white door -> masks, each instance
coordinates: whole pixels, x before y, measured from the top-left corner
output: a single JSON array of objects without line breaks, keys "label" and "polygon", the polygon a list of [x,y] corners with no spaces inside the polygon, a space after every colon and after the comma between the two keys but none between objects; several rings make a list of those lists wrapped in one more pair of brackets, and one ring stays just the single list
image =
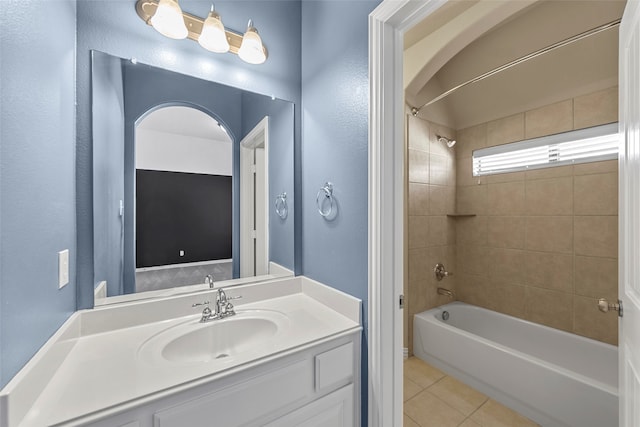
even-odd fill
[{"label": "white door", "polygon": [[264,275],[269,273],[269,201],[268,195],[269,187],[268,178],[269,174],[268,157],[268,117],[265,118],[253,128],[241,142],[240,165],[240,277],[249,277],[257,275]]},{"label": "white door", "polygon": [[640,427],[640,3],[636,0],[629,0],[625,10],[620,28],[619,69],[619,114],[620,132],[624,139],[619,156],[619,182],[620,186],[619,219],[619,296],[623,306],[623,315],[620,319],[619,340],[619,361],[620,427]]}]

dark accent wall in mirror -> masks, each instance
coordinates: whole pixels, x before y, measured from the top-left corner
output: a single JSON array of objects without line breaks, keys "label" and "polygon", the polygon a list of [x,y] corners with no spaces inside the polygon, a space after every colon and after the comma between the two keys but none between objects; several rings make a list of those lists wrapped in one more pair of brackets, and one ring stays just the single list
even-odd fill
[{"label": "dark accent wall in mirror", "polygon": [[[94,220],[94,290],[103,303],[122,300],[122,295],[135,294],[141,298],[188,290],[204,289],[205,277],[211,275],[214,281],[253,281],[294,271],[294,222],[292,197],[294,193],[294,105],[289,102],[119,58],[100,52],[92,51],[93,206]],[[231,184],[230,198],[217,198],[215,189],[199,193],[202,205],[173,205],[171,209],[157,208],[156,215],[170,222],[177,212],[202,210],[204,220],[231,212],[231,228],[211,235],[211,247],[229,245],[231,258],[192,261],[185,255],[191,245],[186,236],[199,230],[178,233],[165,246],[175,253],[166,256],[170,264],[136,267],[136,258],[144,257],[137,245],[140,231],[148,229],[136,215],[137,203],[148,203],[154,197],[137,193],[144,190],[136,184],[136,172],[150,168],[141,166],[142,152],[136,144],[136,129],[142,120],[160,109],[175,106],[187,107],[206,114],[228,135],[230,148],[219,155],[208,146],[206,132],[193,132],[181,116],[176,116],[177,126],[170,129],[163,124],[146,150],[153,157],[164,157],[163,166],[153,167],[154,172],[192,173],[179,164],[187,155],[181,152],[182,137],[205,147],[205,152],[184,148],[201,164],[220,163],[220,156],[228,156],[230,163],[228,172],[220,174],[213,170],[198,173],[207,181],[206,175],[226,175]],[[288,213],[284,218],[275,213],[275,200],[283,193],[287,194]],[[180,183],[164,184],[150,176],[151,182],[169,191],[180,191]],[[249,225],[264,223],[265,232],[247,232]],[[260,267],[250,268],[245,264],[259,265],[259,256],[267,257]],[[165,152],[164,144],[155,140],[174,144],[172,150]],[[190,192],[191,188],[183,187],[183,192]],[[225,145],[218,140],[211,144]]]}]

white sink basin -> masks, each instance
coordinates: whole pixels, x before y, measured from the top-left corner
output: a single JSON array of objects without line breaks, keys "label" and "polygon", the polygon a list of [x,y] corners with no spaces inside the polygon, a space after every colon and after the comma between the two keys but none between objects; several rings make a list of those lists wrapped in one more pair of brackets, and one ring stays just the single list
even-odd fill
[{"label": "white sink basin", "polygon": [[213,320],[202,324],[199,319],[191,320],[169,328],[157,334],[142,344],[138,352],[138,357],[144,360],[163,363],[198,363],[223,362],[245,353],[259,348],[265,345],[288,328],[288,317],[276,311],[264,310],[253,310],[249,311],[240,311],[234,316],[220,320]]}]

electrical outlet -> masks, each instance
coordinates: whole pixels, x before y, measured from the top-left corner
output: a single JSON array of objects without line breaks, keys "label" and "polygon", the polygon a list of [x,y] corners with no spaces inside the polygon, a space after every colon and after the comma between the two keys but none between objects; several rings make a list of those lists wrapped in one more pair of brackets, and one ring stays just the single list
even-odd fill
[{"label": "electrical outlet", "polygon": [[59,288],[62,288],[69,283],[69,250],[67,249],[62,251],[58,252],[58,270]]}]

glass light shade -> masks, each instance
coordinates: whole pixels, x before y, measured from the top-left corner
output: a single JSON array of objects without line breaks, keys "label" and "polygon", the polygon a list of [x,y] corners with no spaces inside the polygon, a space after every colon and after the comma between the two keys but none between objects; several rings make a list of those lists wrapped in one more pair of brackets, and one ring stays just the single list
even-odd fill
[{"label": "glass light shade", "polygon": [[152,27],[165,36],[174,39],[183,39],[187,37],[188,33],[184,20],[181,9],[176,0],[160,0],[155,13],[150,20]]},{"label": "glass light shade", "polygon": [[216,12],[212,11],[204,22],[201,34],[198,39],[198,43],[204,48],[212,52],[219,53],[223,53],[228,52],[230,47],[226,35],[224,27],[219,16]]},{"label": "glass light shade", "polygon": [[244,35],[238,54],[241,59],[250,64],[260,64],[265,62],[266,57],[261,39],[256,29],[250,23]]}]

